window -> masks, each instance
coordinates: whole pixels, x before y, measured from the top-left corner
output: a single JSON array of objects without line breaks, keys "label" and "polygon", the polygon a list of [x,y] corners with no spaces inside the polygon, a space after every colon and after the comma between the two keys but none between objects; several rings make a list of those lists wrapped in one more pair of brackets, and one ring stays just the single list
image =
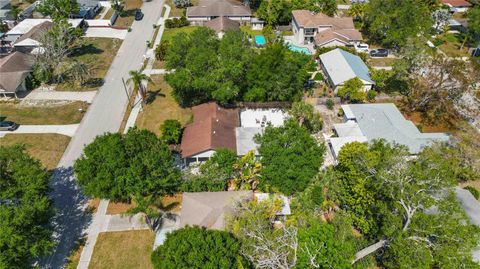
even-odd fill
[{"label": "window", "polygon": [[306,35],[314,35],[315,33],[315,28],[308,28],[304,29],[305,36]]}]

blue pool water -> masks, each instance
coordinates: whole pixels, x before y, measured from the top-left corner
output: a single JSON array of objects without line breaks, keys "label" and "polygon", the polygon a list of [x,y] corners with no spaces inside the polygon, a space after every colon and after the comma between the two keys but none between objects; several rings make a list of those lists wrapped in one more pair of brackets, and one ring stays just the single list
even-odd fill
[{"label": "blue pool water", "polygon": [[288,46],[291,51],[303,53],[307,55],[311,55],[312,54],[309,49],[301,47],[299,47],[293,44],[289,44]]},{"label": "blue pool water", "polygon": [[266,40],[264,36],[262,35],[258,35],[256,36],[255,37],[255,41],[256,45],[263,46],[266,44]]}]

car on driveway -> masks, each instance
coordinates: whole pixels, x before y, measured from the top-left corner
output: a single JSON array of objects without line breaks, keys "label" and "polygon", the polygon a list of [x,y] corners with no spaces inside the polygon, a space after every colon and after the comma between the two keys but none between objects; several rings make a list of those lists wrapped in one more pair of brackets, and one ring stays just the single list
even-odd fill
[{"label": "car on driveway", "polygon": [[135,20],[138,21],[142,20],[144,16],[144,15],[141,10],[142,9],[137,9],[135,13]]},{"label": "car on driveway", "polygon": [[0,121],[0,131],[13,131],[17,129],[19,125],[14,122],[10,121]]},{"label": "car on driveway", "polygon": [[370,51],[370,56],[373,57],[388,57],[389,51],[386,49],[381,48],[379,49],[375,49]]}]

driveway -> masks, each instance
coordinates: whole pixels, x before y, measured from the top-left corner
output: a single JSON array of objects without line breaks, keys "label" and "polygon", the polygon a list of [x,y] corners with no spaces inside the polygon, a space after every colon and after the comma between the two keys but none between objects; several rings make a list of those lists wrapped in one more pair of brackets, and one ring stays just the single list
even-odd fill
[{"label": "driveway", "polygon": [[94,98],[97,93],[97,91],[74,92],[64,91],[40,90],[34,90],[27,95],[23,100],[56,100],[77,101],[81,101],[89,103],[92,103]]},{"label": "driveway", "polygon": [[[85,35],[85,37],[93,37],[108,38],[112,38],[125,39],[127,35],[128,31],[127,30],[115,29],[107,27],[90,27],[86,30]],[[145,45],[145,40],[142,44],[140,45]]]},{"label": "driveway", "polygon": [[151,40],[154,32],[152,25],[157,22],[161,14],[163,0],[154,0],[150,2],[143,2],[142,9],[144,13],[143,20],[133,22],[132,31],[127,34],[104,79],[105,83],[100,89],[85,115],[76,133],[71,140],[56,169],[51,184],[52,192],[51,194],[57,214],[55,221],[55,236],[58,243],[52,254],[40,263],[41,268],[62,268],[66,265],[68,258],[78,239],[91,231],[91,215],[85,213],[88,198],[84,196],[76,184],[72,168],[74,161],[80,157],[85,146],[93,141],[96,136],[109,132],[118,132],[121,125],[128,101],[122,81],[122,77],[127,81],[129,70],[139,70],[143,63],[143,56],[147,50],[145,40]]},{"label": "driveway", "polygon": [[79,124],[71,124],[69,125],[20,125],[17,130],[13,131],[0,131],[0,137],[1,137],[7,134],[38,134],[53,133],[60,134],[72,137],[75,133],[78,128]]}]

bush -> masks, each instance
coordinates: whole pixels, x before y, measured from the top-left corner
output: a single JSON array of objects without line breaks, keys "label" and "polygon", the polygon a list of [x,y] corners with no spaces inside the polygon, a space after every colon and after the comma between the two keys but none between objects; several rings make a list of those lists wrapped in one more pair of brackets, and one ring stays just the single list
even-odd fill
[{"label": "bush", "polygon": [[467,186],[465,187],[464,188],[464,189],[469,191],[475,198],[476,199],[478,200],[480,197],[480,191],[475,188],[471,186]]},{"label": "bush", "polygon": [[374,90],[369,90],[367,93],[367,100],[372,101],[374,101],[377,95],[377,92]]},{"label": "bush", "polygon": [[320,73],[316,73],[315,77],[314,75],[314,80],[317,81],[323,81],[324,79],[323,75]]},{"label": "bush", "polygon": [[334,106],[334,101],[331,99],[327,99],[326,104],[326,105],[328,109],[333,110]]},{"label": "bush", "polygon": [[182,127],[180,122],[177,120],[167,120],[161,125],[160,129],[162,142],[163,141],[168,144],[178,144],[180,141],[182,131]]},{"label": "bush", "polygon": [[163,61],[164,61],[170,44],[168,40],[162,40],[160,44],[156,47],[155,52],[155,54],[156,60]]},{"label": "bush", "polygon": [[178,8],[184,8],[188,7],[192,5],[191,2],[191,0],[173,0],[174,5]]},{"label": "bush", "polygon": [[165,22],[165,27],[168,28],[178,28],[186,26],[190,25],[189,24],[189,22],[184,15],[180,19],[176,18],[171,19],[167,19]]},{"label": "bush", "polygon": [[436,38],[432,41],[432,42],[435,47],[442,45],[444,42],[442,39]]},{"label": "bush", "polygon": [[168,234],[163,245],[159,246],[151,255],[152,264],[155,269],[178,268],[189,268],[193,269],[198,268],[243,268],[242,264],[246,265],[240,255],[240,242],[231,234],[225,231],[211,230],[195,226],[193,227],[188,227],[174,231]]}]

